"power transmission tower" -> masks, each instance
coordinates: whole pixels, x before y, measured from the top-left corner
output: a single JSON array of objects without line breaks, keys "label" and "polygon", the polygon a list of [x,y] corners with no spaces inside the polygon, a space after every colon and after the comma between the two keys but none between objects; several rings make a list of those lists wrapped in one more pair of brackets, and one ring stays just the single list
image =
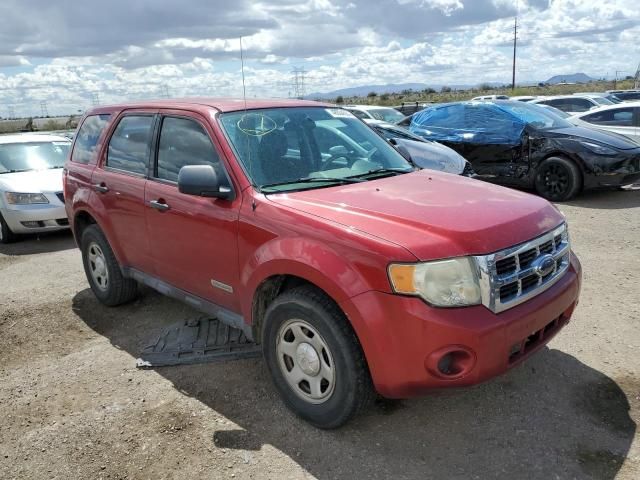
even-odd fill
[{"label": "power transmission tower", "polygon": [[163,98],[170,98],[169,90],[167,85],[163,85],[161,88],[162,90],[162,94]]},{"label": "power transmission tower", "polygon": [[514,29],[513,50],[513,54],[512,77],[512,91],[515,90],[515,84],[516,66],[516,62],[517,40],[517,31],[518,25],[517,21],[517,17],[516,15],[514,22]]},{"label": "power transmission tower", "polygon": [[41,107],[41,111],[42,117],[46,117],[50,116],[48,114],[47,102],[45,101],[41,101],[40,105]]},{"label": "power transmission tower", "polygon": [[292,82],[293,96],[296,98],[301,99],[306,95],[305,88],[305,76],[307,72],[304,68],[295,68],[291,71],[293,76]]},{"label": "power transmission tower", "polygon": [[94,107],[99,105],[99,93],[96,92],[91,94],[92,98],[92,104]]},{"label": "power transmission tower", "polygon": [[634,89],[639,89],[640,87],[640,64],[639,62],[637,70],[635,74],[634,87]]},{"label": "power transmission tower", "polygon": [[16,117],[15,108],[12,106],[8,106],[8,110],[9,118],[11,119],[15,119]]}]

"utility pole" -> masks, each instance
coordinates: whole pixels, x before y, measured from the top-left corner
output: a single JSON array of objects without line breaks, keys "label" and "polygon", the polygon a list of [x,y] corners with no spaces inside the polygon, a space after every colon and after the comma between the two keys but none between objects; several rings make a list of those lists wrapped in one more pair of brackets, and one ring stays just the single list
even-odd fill
[{"label": "utility pole", "polygon": [[41,111],[42,117],[48,117],[49,115],[48,116],[47,102],[45,101],[41,101],[40,106],[41,104]]},{"label": "utility pole", "polygon": [[99,93],[96,92],[91,94],[92,98],[92,103],[94,107],[99,105]]},{"label": "utility pole", "polygon": [[635,74],[634,87],[634,89],[639,89],[640,87],[640,62],[637,69],[637,70]]},{"label": "utility pole", "polygon": [[516,15],[514,22],[514,29],[513,50],[513,54],[512,77],[512,91],[515,90],[515,85],[516,65],[516,61],[517,39],[517,17]]}]

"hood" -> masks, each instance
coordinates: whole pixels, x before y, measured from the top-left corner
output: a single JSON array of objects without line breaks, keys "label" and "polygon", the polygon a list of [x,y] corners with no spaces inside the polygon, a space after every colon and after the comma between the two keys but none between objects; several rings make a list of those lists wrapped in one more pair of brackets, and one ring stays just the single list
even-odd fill
[{"label": "hood", "polygon": [[464,169],[466,161],[463,157],[449,147],[440,144],[436,142],[426,141],[417,141],[398,138],[394,139],[398,146],[404,147],[412,160],[418,167],[441,171],[446,173],[461,174]]},{"label": "hood", "polygon": [[491,253],[529,240],[559,225],[564,217],[546,200],[532,195],[460,176],[426,170],[362,183],[296,192],[267,195],[267,199],[277,204],[341,224],[345,227],[358,230],[404,247],[421,260],[428,260],[466,255]]},{"label": "hood", "polygon": [[56,168],[58,169],[41,170],[0,174],[0,189],[6,191],[28,193],[53,192],[59,192],[63,190],[62,176],[63,168]]},{"label": "hood", "polygon": [[573,126],[562,128],[549,130],[545,131],[551,133],[558,137],[572,138],[578,141],[583,140],[590,140],[622,150],[628,150],[640,148],[640,144],[637,143],[625,136],[611,132],[580,126]]}]

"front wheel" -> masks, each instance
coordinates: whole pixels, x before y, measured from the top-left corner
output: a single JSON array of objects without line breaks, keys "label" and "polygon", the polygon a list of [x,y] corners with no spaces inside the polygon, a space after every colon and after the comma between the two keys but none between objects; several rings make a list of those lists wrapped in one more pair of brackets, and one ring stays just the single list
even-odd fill
[{"label": "front wheel", "polygon": [[328,429],[340,427],[369,404],[375,396],[369,372],[360,344],[348,321],[335,303],[321,291],[308,285],[287,291],[275,299],[266,312],[262,339],[264,356],[275,385],[287,406],[295,413],[315,426]]},{"label": "front wheel", "polygon": [[6,244],[14,242],[16,239],[16,235],[13,233],[0,213],[0,243]]},{"label": "front wheel", "polygon": [[580,190],[582,186],[582,179],[580,171],[577,165],[571,161],[561,157],[550,157],[542,162],[538,168],[535,180],[535,188],[539,195],[551,201],[565,201],[574,197]]}]

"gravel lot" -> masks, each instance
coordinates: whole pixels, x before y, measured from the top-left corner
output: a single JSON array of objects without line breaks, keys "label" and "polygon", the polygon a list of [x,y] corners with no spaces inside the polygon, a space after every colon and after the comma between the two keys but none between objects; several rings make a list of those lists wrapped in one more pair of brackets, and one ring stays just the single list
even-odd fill
[{"label": "gravel lot", "polygon": [[292,416],[280,403],[261,360],[245,360],[227,363],[138,370],[134,364],[139,352],[169,323],[199,315],[187,307],[148,290],[133,304],[113,309],[101,306],[89,291],[79,253],[69,233],[47,235],[0,248],[0,479],[192,478],[417,478],[541,478],[640,479],[640,440],[636,433],[640,410],[640,192],[593,192],[560,207],[569,220],[574,248],[584,265],[584,286],[580,304],[570,325],[543,350],[514,371],[481,386],[398,402],[383,402],[339,431],[319,431]]}]

